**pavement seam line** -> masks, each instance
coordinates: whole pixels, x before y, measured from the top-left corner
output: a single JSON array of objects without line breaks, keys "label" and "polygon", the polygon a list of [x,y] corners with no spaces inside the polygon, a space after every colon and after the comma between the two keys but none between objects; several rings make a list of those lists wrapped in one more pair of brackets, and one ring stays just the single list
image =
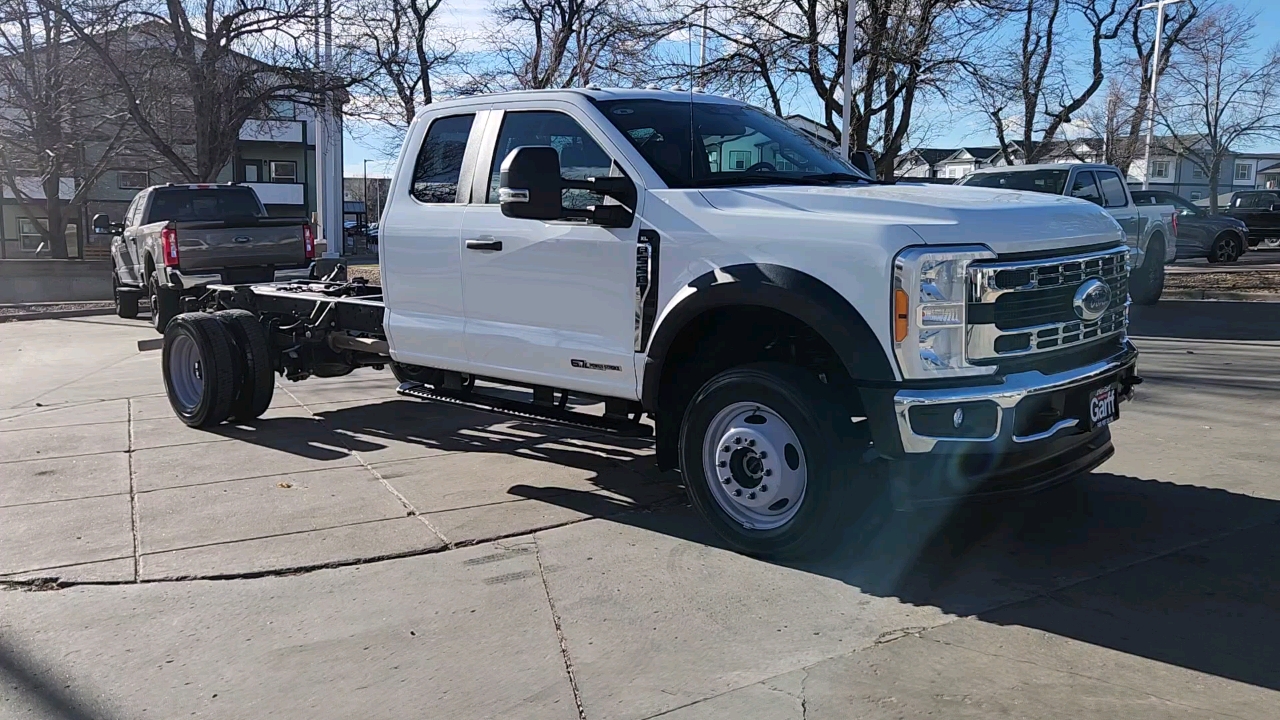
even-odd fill
[{"label": "pavement seam line", "polygon": [[137,482],[133,459],[134,445],[134,426],[132,402],[132,398],[126,399],[128,440],[126,456],[129,481],[129,492],[131,520],[132,549],[134,580],[135,584],[140,581],[140,557],[139,508],[137,493]]},{"label": "pavement seam line", "polygon": [[324,417],[316,414],[310,407],[282,385],[276,383],[278,387],[297,403],[303,410],[311,415],[313,420],[318,422],[337,438],[339,443],[376,479],[409,511],[411,515],[419,519],[447,548],[451,549],[456,546],[424,515],[375,468],[347,443],[343,435],[332,428]]},{"label": "pavement seam line", "polygon": [[95,374],[114,367],[136,356],[138,352],[134,352],[106,365],[96,367],[77,379],[69,381],[37,395],[14,404],[8,409],[18,409],[26,404],[38,401],[42,398],[66,387],[83,381]]},{"label": "pavement seam line", "polygon": [[1177,706],[1204,712],[1209,712],[1241,720],[1246,720],[1239,716],[1219,710],[1192,705],[1167,698],[1142,689],[1132,687],[1126,684],[1113,682],[1104,678],[1068,669],[1050,667],[1029,659],[1015,657],[970,647],[966,645],[939,639],[932,638],[917,634],[919,639],[980,654],[989,657],[1002,659],[1038,668],[1049,672],[1064,674],[1101,683],[1113,687],[1120,688],[1153,698]]},{"label": "pavement seam line", "polygon": [[573,664],[559,614],[550,590],[544,565],[542,561],[540,544],[535,533],[532,537],[535,559],[548,604],[563,662],[576,708],[579,720],[587,720]]}]

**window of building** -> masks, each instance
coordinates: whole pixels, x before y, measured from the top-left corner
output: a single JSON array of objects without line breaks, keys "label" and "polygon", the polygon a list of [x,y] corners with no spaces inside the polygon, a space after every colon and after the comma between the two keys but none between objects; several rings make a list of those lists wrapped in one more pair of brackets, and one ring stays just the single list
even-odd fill
[{"label": "window of building", "polygon": [[294,161],[273,161],[270,163],[271,181],[277,183],[297,183],[297,163]]},{"label": "window of building", "polygon": [[432,122],[419,150],[414,169],[411,195],[422,203],[452,203],[456,201],[459,181],[465,151],[475,115],[469,114],[439,118]]},{"label": "window of building", "polygon": [[1096,204],[1101,205],[1103,201],[1100,193],[1096,184],[1093,172],[1083,171],[1078,173],[1073,180],[1070,195],[1077,198],[1085,199]]},{"label": "window of building", "polygon": [[1247,163],[1237,163],[1235,166],[1235,180],[1249,180],[1252,176],[1252,166]]},{"label": "window of building", "polygon": [[[500,165],[511,151],[522,146],[552,146],[559,152],[562,179],[584,180],[591,177],[608,177],[612,170],[612,161],[608,155],[579,123],[569,116],[559,112],[531,111],[527,112],[509,112],[505,114],[492,163],[488,203],[496,203],[500,181]],[[600,194],[584,190],[564,189],[562,206],[573,209],[582,209],[604,203]],[[728,151],[728,159],[732,167],[734,151]]]},{"label": "window of building", "polygon": [[1194,166],[1192,170],[1192,179],[1205,179],[1205,174],[1202,168],[1198,166]]},{"label": "window of building", "polygon": [[1158,160],[1152,162],[1152,178],[1157,178],[1166,179],[1170,177],[1169,172],[1169,161]]},{"label": "window of building", "polygon": [[284,100],[274,100],[268,102],[268,107],[270,119],[279,120],[292,120],[296,119],[296,106],[292,101]]},{"label": "window of building", "polygon": [[262,162],[254,160],[243,160],[241,167],[241,181],[249,183],[256,183],[262,181]]},{"label": "window of building", "polygon": [[1204,194],[1199,191],[1190,191],[1190,200],[1195,201],[1200,200],[1204,198]]},{"label": "window of building", "polygon": [[742,171],[751,165],[751,160],[752,152],[745,150],[730,150],[728,153],[728,165],[727,170],[736,171]]},{"label": "window of building", "polygon": [[40,229],[36,224],[37,221],[23,217],[18,219],[18,227],[21,249],[25,251],[36,251],[39,247],[43,239],[40,233]]},{"label": "window of building", "polygon": [[150,185],[149,174],[147,171],[126,171],[122,170],[117,172],[117,185],[119,189],[133,189],[137,190],[145,188]]}]

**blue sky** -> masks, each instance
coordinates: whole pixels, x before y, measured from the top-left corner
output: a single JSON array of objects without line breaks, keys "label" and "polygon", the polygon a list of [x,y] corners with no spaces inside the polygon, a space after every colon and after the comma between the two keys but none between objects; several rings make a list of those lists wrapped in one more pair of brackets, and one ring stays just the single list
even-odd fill
[{"label": "blue sky", "polygon": [[[934,133],[928,140],[928,144],[937,147],[955,147],[963,145],[994,144],[994,135],[983,118],[974,117],[961,109],[954,110],[936,106],[927,111],[931,123],[946,130]],[[369,177],[389,176],[394,159],[385,157],[378,149],[378,142],[367,138],[379,135],[376,128],[349,126],[344,139],[344,169],[346,177],[360,177],[363,171],[364,161],[368,160]],[[1259,51],[1280,39],[1280,0],[1218,0],[1222,2],[1234,4],[1244,10],[1257,13],[1256,37]],[[456,3],[452,23],[474,25],[482,20],[485,6],[472,0]],[[795,102],[788,112],[806,112],[805,102]],[[1148,22],[1154,22],[1154,15],[1148,10]]]}]

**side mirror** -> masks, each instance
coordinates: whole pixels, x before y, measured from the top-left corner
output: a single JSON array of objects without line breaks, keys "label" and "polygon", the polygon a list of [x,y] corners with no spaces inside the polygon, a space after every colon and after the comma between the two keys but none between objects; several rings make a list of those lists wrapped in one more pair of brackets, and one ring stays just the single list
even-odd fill
[{"label": "side mirror", "polygon": [[[514,149],[503,161],[500,175],[499,202],[504,216],[547,221],[573,218],[584,219],[593,224],[604,227],[629,227],[634,219],[634,210],[637,200],[637,190],[633,181],[625,176],[594,177],[584,180],[566,180],[562,178],[558,153],[554,148],[547,146],[527,146]],[[584,209],[565,209],[562,194],[565,189],[586,190],[618,200],[619,205],[597,205]]]},{"label": "side mirror", "polygon": [[870,152],[865,150],[850,152],[850,161],[853,166],[873,179],[877,177],[874,158]]},{"label": "side mirror", "polygon": [[502,162],[500,174],[499,203],[504,216],[540,220],[555,220],[563,217],[562,198],[563,185],[561,180],[559,156],[555,148],[548,146],[523,146],[513,150]]},{"label": "side mirror", "polygon": [[113,234],[113,229],[109,217],[106,213],[96,213],[92,219],[92,226],[94,234]]}]

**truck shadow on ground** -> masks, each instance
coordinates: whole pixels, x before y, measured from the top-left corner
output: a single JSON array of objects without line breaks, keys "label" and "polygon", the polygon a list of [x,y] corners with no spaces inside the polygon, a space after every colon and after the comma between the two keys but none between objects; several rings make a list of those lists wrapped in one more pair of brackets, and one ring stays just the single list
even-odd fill
[{"label": "truck shadow on ground", "polygon": [[1280,303],[1268,302],[1195,301],[1164,300],[1153,306],[1131,306],[1129,335],[1137,337],[1180,339],[1250,341],[1280,341]]},{"label": "truck shadow on ground", "polygon": [[[1098,472],[1050,492],[1021,500],[891,516],[873,532],[853,534],[823,560],[786,564],[791,568],[842,581],[869,593],[1000,624],[1028,627],[1133,655],[1280,691],[1280,502],[1214,489]],[[597,490],[590,492],[543,484],[515,484],[507,489],[508,499],[527,498],[718,549],[725,546],[683,501],[678,475],[654,469],[649,440],[600,436],[458,407],[413,401],[393,400],[318,413],[327,432],[339,434],[345,447],[377,456],[378,450],[406,443],[439,450],[510,454],[588,471]],[[316,420],[283,417],[238,430],[233,437],[305,455],[315,446],[332,453],[333,439],[298,442],[296,431],[318,432]]]}]

